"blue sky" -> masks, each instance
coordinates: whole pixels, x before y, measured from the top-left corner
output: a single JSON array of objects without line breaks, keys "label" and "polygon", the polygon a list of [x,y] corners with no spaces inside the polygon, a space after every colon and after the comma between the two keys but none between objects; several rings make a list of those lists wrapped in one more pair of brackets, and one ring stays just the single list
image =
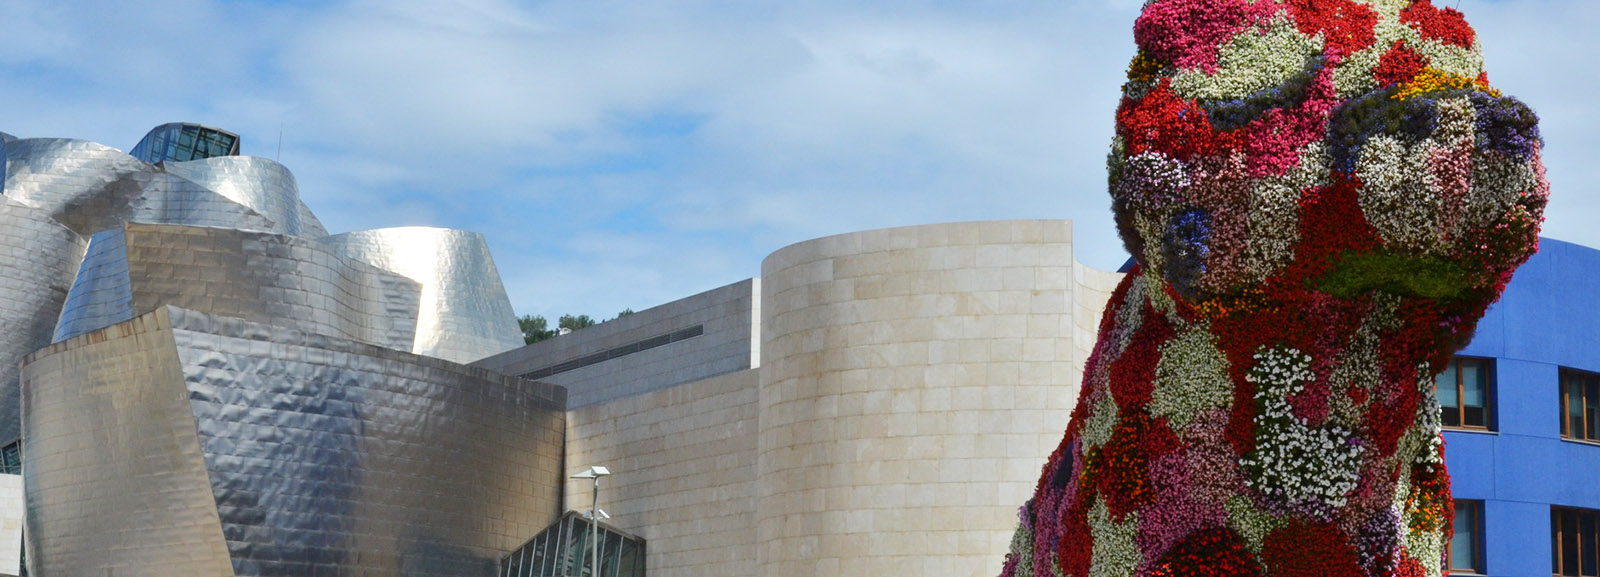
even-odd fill
[{"label": "blue sky", "polygon": [[[22,137],[80,137],[128,150],[151,127],[167,121],[197,121],[242,133],[245,154],[278,158],[297,174],[302,196],[333,232],[398,225],[435,225],[485,233],[518,314],[611,316],[623,308],[642,309],[755,275],[764,256],[789,243],[853,230],[948,221],[1021,218],[1072,218],[1080,261],[1110,269],[1126,258],[1113,233],[1102,168],[1139,0],[915,2],[607,1],[562,2],[358,0],[344,2],[153,0],[138,3],[0,0],[0,130]],[[1459,6],[1480,33],[1495,86],[1530,103],[1541,114],[1553,194],[1546,235],[1600,248],[1600,113],[1600,50],[1593,39],[1600,3],[1592,0],[1435,0]]]}]

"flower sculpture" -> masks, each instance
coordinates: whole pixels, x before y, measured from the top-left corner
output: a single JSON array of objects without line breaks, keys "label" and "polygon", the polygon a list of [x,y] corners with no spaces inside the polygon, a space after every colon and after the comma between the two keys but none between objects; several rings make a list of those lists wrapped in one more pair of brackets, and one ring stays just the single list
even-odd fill
[{"label": "flower sculpture", "polygon": [[1547,194],[1535,116],[1525,105],[1490,88],[1474,31],[1459,12],[1420,0],[1150,0],[1133,27],[1139,51],[1129,68],[1108,163],[1110,191],[1120,236],[1138,263],[1111,297],[1064,440],[1047,462],[1003,568],[1004,577],[1239,576],[1415,576],[1439,574],[1453,513],[1432,378],[1471,336],[1476,322],[1534,250]]}]

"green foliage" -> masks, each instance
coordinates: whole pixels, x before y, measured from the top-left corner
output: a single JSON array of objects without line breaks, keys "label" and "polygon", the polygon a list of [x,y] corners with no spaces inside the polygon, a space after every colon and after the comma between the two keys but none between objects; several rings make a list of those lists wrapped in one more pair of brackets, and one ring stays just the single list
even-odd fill
[{"label": "green foliage", "polygon": [[[518,318],[519,327],[524,337],[525,344],[530,344],[552,338],[561,334],[563,329],[568,332],[577,330],[594,325],[600,322],[587,315],[563,315],[558,319],[556,328],[550,328],[548,320],[541,315],[525,315]],[[616,318],[631,315],[635,312],[630,308],[619,312]]]},{"label": "green foliage", "polygon": [[587,315],[562,315],[558,322],[558,328],[573,331],[598,324],[596,321]]},{"label": "green foliage", "polygon": [[548,328],[548,322],[543,316],[536,316],[524,315],[518,319],[520,329],[523,334],[525,343],[529,344],[555,337],[558,331]]},{"label": "green foliage", "polygon": [[1434,299],[1452,299],[1460,296],[1471,287],[1472,275],[1459,265],[1437,257],[1425,257],[1378,252],[1374,253],[1347,253],[1334,269],[1321,280],[1319,289],[1340,298],[1352,298],[1376,290],[1398,295],[1411,295]]}]

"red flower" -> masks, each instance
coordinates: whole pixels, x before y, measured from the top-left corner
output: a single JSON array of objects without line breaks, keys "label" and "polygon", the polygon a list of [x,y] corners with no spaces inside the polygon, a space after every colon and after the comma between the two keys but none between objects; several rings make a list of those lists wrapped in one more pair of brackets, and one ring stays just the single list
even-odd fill
[{"label": "red flower", "polygon": [[1299,521],[1291,521],[1289,525],[1275,530],[1267,536],[1263,543],[1261,557],[1269,575],[1276,577],[1367,577],[1360,561],[1344,534],[1333,524],[1309,524]]},{"label": "red flower", "polygon": [[1475,40],[1475,32],[1466,21],[1462,13],[1452,8],[1437,9],[1429,0],[1413,0],[1412,4],[1400,12],[1400,20],[1417,30],[1424,39],[1434,40],[1464,48],[1471,48]]},{"label": "red flower", "polygon": [[1114,400],[1121,411],[1143,410],[1150,401],[1152,396],[1156,366],[1161,354],[1159,347],[1171,339],[1175,332],[1163,314],[1158,313],[1146,303],[1143,312],[1144,319],[1125,351],[1111,363],[1110,388]]},{"label": "red flower", "polygon": [[1126,142],[1128,157],[1151,151],[1161,152],[1185,161],[1197,156],[1215,156],[1241,148],[1236,138],[1230,133],[1219,133],[1213,127],[1206,112],[1192,101],[1180,98],[1172,92],[1169,79],[1163,78],[1158,85],[1141,99],[1124,98],[1118,109],[1116,129]]},{"label": "red flower", "polygon": [[1349,0],[1290,0],[1289,4],[1298,30],[1308,36],[1323,33],[1327,48],[1342,56],[1347,56],[1370,46],[1375,41],[1374,30],[1379,16],[1368,6]]},{"label": "red flower", "polygon": [[1149,577],[1247,577],[1258,576],[1262,573],[1259,563],[1244,547],[1242,540],[1230,529],[1223,527],[1214,527],[1191,533],[1161,557],[1160,561],[1148,573]]},{"label": "red flower", "polygon": [[1426,58],[1413,50],[1403,41],[1396,41],[1387,52],[1382,55],[1378,65],[1373,71],[1374,77],[1380,86],[1388,86],[1411,81],[1427,66],[1428,62]]}]

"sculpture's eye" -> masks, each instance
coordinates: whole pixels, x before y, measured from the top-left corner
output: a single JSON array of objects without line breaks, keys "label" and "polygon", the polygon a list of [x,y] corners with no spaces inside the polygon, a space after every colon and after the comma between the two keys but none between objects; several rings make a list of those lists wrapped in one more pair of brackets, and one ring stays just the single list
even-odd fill
[{"label": "sculpture's eye", "polygon": [[1206,272],[1205,259],[1209,251],[1206,243],[1211,231],[1211,218],[1204,210],[1191,209],[1174,215],[1167,229],[1167,234],[1163,241],[1163,259],[1166,265],[1164,272],[1166,279],[1187,299],[1197,299],[1199,295],[1199,282]]}]

